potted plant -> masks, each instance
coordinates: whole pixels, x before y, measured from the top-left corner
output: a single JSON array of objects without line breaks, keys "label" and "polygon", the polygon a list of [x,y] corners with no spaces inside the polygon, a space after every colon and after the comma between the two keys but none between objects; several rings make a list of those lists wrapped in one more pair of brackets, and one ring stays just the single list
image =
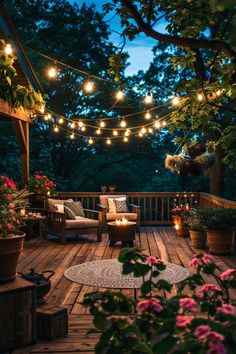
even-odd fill
[{"label": "potted plant", "polygon": [[104,193],[106,193],[107,186],[103,185],[101,185],[100,189],[101,187],[101,192]]},{"label": "potted plant", "polygon": [[207,236],[207,242],[209,247],[209,251],[214,254],[224,255],[230,253],[232,245],[233,237],[233,229],[236,225],[236,209],[229,209],[231,208],[226,209],[222,208],[223,209],[203,209],[204,219],[204,226],[206,230]]},{"label": "potted plant", "polygon": [[29,179],[29,188],[30,192],[34,193],[34,198],[32,201],[34,207],[45,207],[45,202],[47,198],[54,197],[57,195],[56,188],[56,184],[52,181],[45,175],[43,173],[39,172],[36,171],[33,176],[32,175]]},{"label": "potted plant", "polygon": [[186,214],[184,218],[189,230],[190,236],[190,238],[192,242],[193,247],[197,248],[202,249],[206,248],[206,238],[207,240],[206,232],[204,229],[203,222],[204,224],[203,217],[204,209],[195,208],[188,214]]},{"label": "potted plant", "polygon": [[114,193],[116,188],[116,186],[112,184],[110,185],[109,186],[109,191],[112,193]]},{"label": "potted plant", "polygon": [[23,243],[25,235],[20,229],[22,223],[22,219],[19,212],[22,207],[26,205],[29,194],[26,190],[18,191],[16,185],[12,180],[5,176],[0,176],[0,283],[3,283],[14,280],[16,276],[16,269],[21,250],[23,249]]},{"label": "potted plant", "polygon": [[175,205],[175,206],[172,210],[172,219],[176,232],[177,235],[180,236],[185,237],[189,235],[187,224],[185,221],[185,216],[190,214],[189,213],[191,212],[191,207],[190,209],[189,204],[185,204],[187,205],[179,205],[181,206]]}]

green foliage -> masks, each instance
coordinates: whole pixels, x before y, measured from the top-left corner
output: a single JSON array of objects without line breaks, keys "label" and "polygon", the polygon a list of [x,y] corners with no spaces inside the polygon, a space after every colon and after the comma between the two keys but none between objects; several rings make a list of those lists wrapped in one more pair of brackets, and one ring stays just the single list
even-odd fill
[{"label": "green foliage", "polygon": [[227,230],[236,226],[236,209],[224,208],[220,208],[222,209],[202,209],[201,212],[202,218],[202,222],[203,226],[207,229],[214,230]]},{"label": "green foliage", "polygon": [[184,219],[188,227],[191,231],[202,231],[204,230],[204,226],[205,218],[204,209],[197,208],[193,208],[190,213],[185,215]]}]

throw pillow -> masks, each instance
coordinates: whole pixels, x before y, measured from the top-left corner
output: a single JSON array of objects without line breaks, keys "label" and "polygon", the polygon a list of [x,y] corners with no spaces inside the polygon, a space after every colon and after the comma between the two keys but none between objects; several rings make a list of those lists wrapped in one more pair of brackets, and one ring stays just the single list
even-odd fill
[{"label": "throw pillow", "polygon": [[114,202],[115,200],[116,209],[116,213],[127,213],[128,211],[126,200],[121,200],[115,199]]},{"label": "throw pillow", "polygon": [[54,206],[55,204],[59,204],[64,205],[64,203],[65,201],[69,202],[73,202],[73,199],[66,199],[68,200],[58,199],[53,199],[49,198],[48,200],[47,198],[47,203],[50,210],[54,211]]},{"label": "throw pillow", "polygon": [[75,214],[73,215],[78,216],[85,217],[85,216],[82,205],[80,201],[76,201],[78,202],[65,202],[64,205],[71,209],[71,211]]},{"label": "throw pillow", "polygon": [[110,213],[115,213],[117,212],[116,207],[115,201],[125,201],[126,203],[126,197],[119,197],[115,198],[107,198],[109,210],[107,211]]},{"label": "throw pillow", "polygon": [[61,213],[64,213],[64,205],[62,204],[54,204],[54,211]]},{"label": "throw pillow", "polygon": [[76,220],[76,217],[72,210],[68,207],[66,206],[64,206],[64,210],[66,215],[66,219],[72,220]]}]

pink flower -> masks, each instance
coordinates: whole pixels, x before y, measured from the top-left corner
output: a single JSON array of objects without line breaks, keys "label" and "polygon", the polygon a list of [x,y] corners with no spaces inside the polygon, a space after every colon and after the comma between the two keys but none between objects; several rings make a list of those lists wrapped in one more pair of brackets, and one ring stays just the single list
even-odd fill
[{"label": "pink flower", "polygon": [[204,254],[202,258],[202,261],[207,264],[208,263],[212,263],[213,259],[213,257],[212,256],[208,254]]},{"label": "pink flower", "polygon": [[189,265],[194,268],[197,268],[200,264],[200,262],[198,258],[196,257],[195,257],[190,261]]},{"label": "pink flower", "polygon": [[236,269],[229,268],[229,269],[222,273],[220,275],[221,280],[231,280],[233,279],[236,272]]},{"label": "pink flower", "polygon": [[236,313],[236,307],[232,305],[228,304],[222,304],[222,306],[217,308],[217,312],[220,313],[222,313],[228,315],[235,315]]},{"label": "pink flower", "polygon": [[145,259],[145,263],[147,263],[151,265],[158,264],[164,264],[164,261],[160,259],[153,256],[150,256]]},{"label": "pink flower", "polygon": [[227,354],[227,351],[223,344],[220,342],[216,342],[218,343],[212,343],[210,346],[209,351],[208,349],[207,354]]},{"label": "pink flower", "polygon": [[197,327],[196,328],[194,332],[194,335],[197,336],[200,341],[204,341],[207,340],[208,335],[211,333],[211,328],[207,325],[200,325]]},{"label": "pink flower", "polygon": [[9,187],[8,186],[7,183],[4,183],[3,186],[5,188]]},{"label": "pink flower", "polygon": [[11,199],[11,195],[9,194],[7,194],[6,197],[7,200],[10,200]]},{"label": "pink flower", "polygon": [[176,318],[176,327],[179,328],[186,327],[189,323],[190,325],[191,321],[195,318],[192,316],[184,316],[178,315]]},{"label": "pink flower", "polygon": [[225,337],[221,334],[215,331],[211,331],[208,336],[208,340],[211,342],[219,342],[223,341]]},{"label": "pink flower", "polygon": [[11,210],[10,208],[9,213],[13,215],[14,213],[15,215],[15,212],[12,208]]},{"label": "pink flower", "polygon": [[14,208],[15,204],[14,203],[10,203],[9,206],[11,209]]},{"label": "pink flower", "polygon": [[163,311],[164,308],[163,307],[160,303],[160,300],[156,298],[151,298],[149,301],[149,305],[155,310],[153,311],[159,312]]},{"label": "pink flower", "polygon": [[138,302],[137,306],[137,310],[142,312],[148,309],[149,307],[149,301],[147,300],[142,300]]},{"label": "pink flower", "polygon": [[194,299],[190,298],[181,298],[179,302],[181,308],[182,306],[185,310],[195,312],[197,311],[197,304]]},{"label": "pink flower", "polygon": [[214,284],[206,284],[202,286],[198,291],[200,294],[204,292],[210,292],[208,291],[217,292],[222,292],[222,291],[219,287]]},{"label": "pink flower", "polygon": [[12,230],[14,228],[13,224],[9,223],[7,225],[7,229],[10,230]]}]

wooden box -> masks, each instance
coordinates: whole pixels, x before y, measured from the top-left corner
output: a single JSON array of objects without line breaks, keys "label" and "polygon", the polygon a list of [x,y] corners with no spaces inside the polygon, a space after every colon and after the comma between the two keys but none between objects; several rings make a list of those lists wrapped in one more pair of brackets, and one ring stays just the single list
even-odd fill
[{"label": "wooden box", "polygon": [[0,353],[2,353],[31,344],[36,343],[36,290],[35,285],[19,277],[14,281],[0,286]]},{"label": "wooden box", "polygon": [[47,304],[37,308],[37,331],[38,339],[51,340],[65,336],[68,332],[68,318],[67,309],[62,307]]}]

